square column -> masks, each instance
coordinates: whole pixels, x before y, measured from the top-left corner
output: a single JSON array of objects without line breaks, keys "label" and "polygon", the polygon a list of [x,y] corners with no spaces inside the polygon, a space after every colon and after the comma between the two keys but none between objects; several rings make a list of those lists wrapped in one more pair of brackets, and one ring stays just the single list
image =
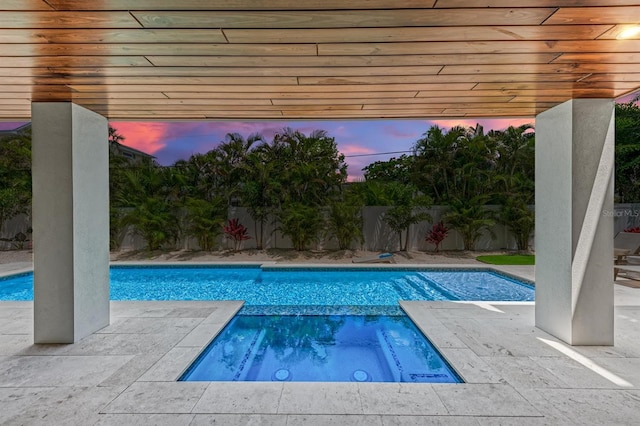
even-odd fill
[{"label": "square column", "polygon": [[33,102],[32,109],[33,229],[34,253],[34,343],[73,343],[109,324],[109,298],[108,123],[106,118],[75,104],[66,102]]},{"label": "square column", "polygon": [[581,99],[566,102],[536,116],[536,191],[535,198],[536,228],[535,232],[536,258],[536,303],[535,310],[536,326],[572,345],[614,345],[613,243],[614,125],[614,101],[607,99]]}]

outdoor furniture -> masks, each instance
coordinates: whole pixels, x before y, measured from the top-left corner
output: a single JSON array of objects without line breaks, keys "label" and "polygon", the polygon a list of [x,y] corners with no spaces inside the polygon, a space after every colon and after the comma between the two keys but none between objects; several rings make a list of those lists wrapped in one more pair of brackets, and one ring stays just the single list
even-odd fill
[{"label": "outdoor furniture", "polygon": [[[631,255],[637,254],[640,250],[640,233],[620,232],[614,237],[614,280],[616,279],[620,270],[626,270],[627,272],[632,271],[627,268],[622,268],[623,265],[628,267],[628,260]],[[640,266],[640,265],[629,265],[632,266]],[[639,270],[635,272],[640,272]]]},{"label": "outdoor furniture", "polygon": [[[624,264],[620,265],[615,265],[614,268],[614,277],[617,277],[619,271],[625,272],[640,273],[640,265],[633,265]],[[640,280],[640,279],[633,276],[626,275],[625,278],[633,279],[636,280]]]},{"label": "outdoor furniture", "polygon": [[640,233],[623,232],[619,232],[614,238],[614,250],[628,250],[631,252],[628,254],[636,254],[640,248]]},{"label": "outdoor furniture", "polygon": [[351,263],[395,263],[394,255],[391,253],[382,253],[375,256],[367,257],[353,258]]}]

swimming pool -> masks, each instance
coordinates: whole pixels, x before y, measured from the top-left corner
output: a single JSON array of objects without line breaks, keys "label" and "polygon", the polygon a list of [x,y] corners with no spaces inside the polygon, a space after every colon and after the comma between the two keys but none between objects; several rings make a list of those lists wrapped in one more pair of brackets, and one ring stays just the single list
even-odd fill
[{"label": "swimming pool", "polygon": [[[356,306],[385,307],[397,306],[399,300],[517,301],[534,301],[534,290],[531,285],[492,271],[482,270],[461,270],[390,268],[381,269],[369,268],[280,268],[203,266],[199,265],[155,266],[112,266],[110,283],[111,300],[244,300],[247,310],[271,307],[271,313],[284,313],[277,310],[295,306],[299,308],[323,306]],[[33,300],[33,275],[29,273],[0,279],[0,300]]]},{"label": "swimming pool", "polygon": [[[299,268],[247,266],[155,265],[151,266],[112,266],[110,274],[111,300],[245,300],[243,308],[188,369],[182,380],[305,381],[372,381],[457,383],[462,381],[433,346],[404,313],[398,304],[400,300],[495,301],[534,301],[534,286],[489,270],[462,269],[329,267]],[[26,273],[0,279],[0,300],[33,300],[33,273]]]}]

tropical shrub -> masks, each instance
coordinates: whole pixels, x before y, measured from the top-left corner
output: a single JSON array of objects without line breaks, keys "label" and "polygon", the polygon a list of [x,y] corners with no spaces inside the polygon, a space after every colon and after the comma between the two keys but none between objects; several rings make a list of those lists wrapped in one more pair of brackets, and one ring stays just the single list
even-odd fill
[{"label": "tropical shrub", "polygon": [[31,180],[31,135],[29,131],[15,135],[10,135],[0,139],[0,233],[5,222],[19,214],[24,213],[29,213],[31,206],[32,187]]},{"label": "tropical shrub", "polygon": [[227,226],[226,224],[223,228],[226,238],[232,240],[234,244],[234,251],[239,251],[241,245],[243,240],[244,241],[252,238],[247,235],[248,230],[245,226],[241,224],[237,218],[229,220]]},{"label": "tropical shrub", "polygon": [[[431,216],[426,211],[430,205],[431,200],[429,197],[419,194],[416,188],[411,185],[404,185],[394,182],[386,183],[388,194],[388,199],[393,203],[391,208],[384,213],[383,220],[398,236],[401,251],[406,251],[408,247],[408,242],[410,238],[410,226],[418,223],[422,221],[431,220]],[[405,234],[404,244],[402,236],[403,231]]]},{"label": "tropical shrub", "polygon": [[351,248],[351,245],[354,240],[362,244],[364,242],[362,210],[360,205],[352,204],[348,202],[341,201],[335,202],[330,206],[328,217],[329,230],[336,238],[338,242],[338,246],[340,250],[346,250]]},{"label": "tropical shrub", "polygon": [[615,109],[615,180],[616,202],[627,203],[640,201],[640,107],[638,104],[638,97],[624,104],[616,104]]},{"label": "tropical shrub", "polygon": [[256,238],[256,247],[259,251],[263,249],[263,235],[264,226],[270,214],[277,203],[276,188],[279,186],[276,180],[276,162],[269,159],[267,155],[269,152],[268,144],[264,143],[248,154],[242,166],[244,172],[241,176],[241,180],[238,192],[243,204],[254,221],[255,234]]},{"label": "tropical shrub", "polygon": [[122,208],[114,207],[114,203],[110,203],[109,214],[110,219],[109,236],[109,242],[110,250],[114,250],[116,251],[120,249],[123,240],[126,234],[127,227],[124,219],[126,215]]},{"label": "tropical shrub", "polygon": [[147,248],[152,251],[160,249],[162,245],[175,242],[178,233],[177,220],[171,208],[162,200],[156,197],[147,197],[133,208],[123,219],[125,225],[132,225],[137,233],[143,237],[147,243]]},{"label": "tropical shrub", "polygon": [[530,210],[524,200],[517,198],[508,198],[499,211],[499,221],[507,227],[512,233],[515,239],[519,251],[527,251],[529,246],[529,239],[534,230],[535,224],[535,215],[534,211]]},{"label": "tropical shrub", "polygon": [[435,252],[438,252],[439,246],[444,240],[447,236],[450,229],[446,227],[442,221],[440,221],[432,226],[427,235],[425,239],[426,241],[435,245]]},{"label": "tropical shrub", "polygon": [[201,250],[206,251],[212,251],[215,247],[215,241],[221,233],[221,229],[224,224],[225,201],[220,196],[211,201],[195,198],[189,198],[186,202],[186,208],[187,212],[186,217],[187,229],[187,233],[196,238]]},{"label": "tropical shrub", "polygon": [[323,224],[323,217],[318,207],[306,205],[298,202],[293,202],[283,206],[277,214],[278,225],[276,229],[284,235],[290,238],[295,249],[299,251],[304,250],[307,244],[316,239],[322,228]]},{"label": "tropical shrub", "polygon": [[487,197],[483,196],[477,196],[467,200],[454,199],[450,203],[450,211],[444,215],[444,220],[449,226],[457,231],[463,237],[464,250],[474,250],[476,242],[480,237],[484,231],[488,231],[492,237],[496,237],[491,230],[495,223],[492,212],[485,209],[484,206]]}]

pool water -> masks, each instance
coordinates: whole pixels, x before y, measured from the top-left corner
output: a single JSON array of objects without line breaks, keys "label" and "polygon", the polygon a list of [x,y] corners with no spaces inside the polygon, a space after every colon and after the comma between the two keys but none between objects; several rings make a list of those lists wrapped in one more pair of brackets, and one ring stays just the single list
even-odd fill
[{"label": "pool water", "polygon": [[[493,272],[470,270],[445,271],[439,270],[393,270],[313,268],[305,269],[264,269],[257,267],[219,267],[193,266],[169,267],[156,266],[152,267],[111,267],[111,300],[245,300],[246,307],[261,306],[397,306],[398,300],[454,300],[477,301],[534,301],[534,291],[532,286]],[[33,274],[23,274],[0,280],[0,300],[33,300]]]},{"label": "pool water", "polygon": [[237,315],[205,350],[181,378],[182,381],[270,381],[341,382],[403,382],[460,383],[460,379],[407,316],[279,316]]}]

